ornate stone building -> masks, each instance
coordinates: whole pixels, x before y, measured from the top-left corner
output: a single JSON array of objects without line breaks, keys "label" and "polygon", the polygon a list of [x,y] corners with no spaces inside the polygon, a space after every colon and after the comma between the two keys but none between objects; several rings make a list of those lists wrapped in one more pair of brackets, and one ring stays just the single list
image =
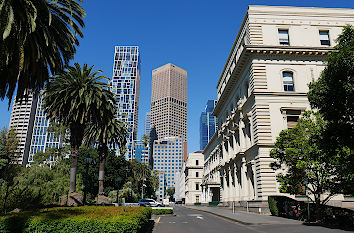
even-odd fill
[{"label": "ornate stone building", "polygon": [[294,126],[300,114],[310,108],[306,93],[308,92],[308,83],[318,78],[325,66],[325,59],[335,44],[335,40],[342,31],[343,26],[354,23],[354,10],[349,9],[259,6],[249,6],[217,85],[217,102],[213,114],[218,118],[219,124],[218,131],[207,145],[203,152],[205,158],[203,184],[203,193],[207,201],[219,201],[229,205],[233,202],[237,205],[254,207],[257,212],[267,211],[267,196],[279,194],[276,178],[276,172],[271,169],[269,165],[273,160],[268,156],[280,131]]}]

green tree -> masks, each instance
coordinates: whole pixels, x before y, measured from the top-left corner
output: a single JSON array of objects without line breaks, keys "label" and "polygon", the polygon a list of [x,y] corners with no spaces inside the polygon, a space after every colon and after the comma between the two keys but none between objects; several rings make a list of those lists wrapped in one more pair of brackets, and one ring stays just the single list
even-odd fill
[{"label": "green tree", "polygon": [[64,70],[64,65],[68,63],[73,57],[76,51],[76,47],[79,43],[77,36],[84,37],[81,29],[84,25],[83,19],[85,16],[85,11],[77,1],[73,0],[62,0],[58,1],[52,0],[3,0],[0,4],[0,74],[1,78],[0,85],[0,98],[3,99],[6,97],[10,100],[17,86],[17,98],[22,98],[27,89],[38,90],[42,88],[44,84],[49,78],[49,73],[53,74],[57,74]]},{"label": "green tree", "polygon": [[0,212],[2,212],[1,209],[6,212],[7,207],[6,207],[8,200],[10,194],[13,188],[14,183],[15,183],[14,179],[21,168],[16,162],[17,155],[16,151],[19,143],[19,141],[16,136],[17,135],[15,129],[11,128],[10,130],[3,128],[0,133],[0,188],[1,198],[2,202],[0,208]]},{"label": "green tree", "polygon": [[175,188],[173,187],[169,187],[166,191],[169,197],[169,200],[172,201],[174,200]]},{"label": "green tree", "polygon": [[128,182],[124,184],[123,189],[119,191],[119,198],[125,198],[125,202],[130,203],[134,203],[138,202],[138,197],[136,193],[134,192],[133,188],[133,184],[130,182]]},{"label": "green tree", "polygon": [[145,146],[146,147],[150,142],[150,136],[149,136],[145,134],[142,136],[143,143]]},{"label": "green tree", "polygon": [[[341,190],[339,183],[340,176],[337,165],[333,160],[333,156],[327,153],[323,148],[323,131],[326,127],[327,123],[318,112],[306,111],[299,120],[297,126],[291,129],[283,130],[277,139],[274,146],[269,155],[276,160],[270,166],[275,170],[281,170],[276,179],[281,183],[280,191],[295,194],[303,193],[302,188],[306,180],[308,184],[309,197],[316,205],[318,211],[321,204],[325,204],[336,194]],[[321,199],[321,194],[326,194],[327,198]],[[312,199],[312,194],[314,198]]]},{"label": "green tree", "polygon": [[327,128],[323,131],[326,150],[332,154],[337,155],[336,163],[340,166],[341,174],[341,182],[345,193],[353,194],[354,192],[354,128],[354,38],[354,30],[352,26],[346,26],[337,40],[338,44],[335,46],[335,50],[330,53],[327,60],[327,66],[322,73],[320,78],[309,85],[310,90],[308,93],[308,98],[313,108],[317,108],[324,118],[328,123]]},{"label": "green tree", "polygon": [[[99,188],[98,195],[104,195],[104,180],[105,164],[107,156],[109,152],[109,146],[113,148],[118,144],[119,148],[125,147],[127,141],[128,131],[125,125],[125,122],[118,120],[114,118],[115,110],[112,103],[107,103],[113,106],[104,105],[106,106],[101,106],[101,112],[103,113],[99,121],[93,122],[91,123],[85,132],[85,136],[87,143],[91,144],[94,143],[98,143],[99,163],[100,161],[99,170]],[[113,93],[111,97],[113,99]]]},{"label": "green tree", "polygon": [[92,72],[93,67],[92,65],[89,69],[86,63],[82,68],[78,63],[74,63],[74,67],[68,66],[66,71],[51,79],[44,89],[44,108],[48,118],[54,121],[56,120],[65,126],[69,128],[70,134],[71,158],[71,176],[69,193],[73,196],[76,191],[76,181],[77,163],[79,155],[79,149],[82,143],[85,129],[90,122],[98,122],[104,113],[102,106],[113,106],[109,104],[115,101],[111,93],[108,89],[109,87],[107,83],[101,80],[107,80],[107,77],[97,75],[103,71]]}]

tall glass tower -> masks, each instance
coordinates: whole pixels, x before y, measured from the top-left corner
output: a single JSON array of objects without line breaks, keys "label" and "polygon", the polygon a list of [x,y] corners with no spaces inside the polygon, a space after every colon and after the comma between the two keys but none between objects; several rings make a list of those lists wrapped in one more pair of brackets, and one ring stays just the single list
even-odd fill
[{"label": "tall glass tower", "polygon": [[[44,152],[50,148],[61,148],[64,144],[64,138],[54,137],[54,132],[48,132],[47,130],[50,125],[50,120],[46,119],[46,114],[44,113],[43,102],[43,93],[41,93],[38,98],[35,116],[34,121],[31,143],[29,154],[29,162],[33,162],[33,155],[40,151]],[[50,163],[56,160],[56,157],[48,158]]]},{"label": "tall glass tower", "polygon": [[[138,117],[139,99],[140,77],[140,63],[139,46],[116,46],[114,56],[113,75],[110,84],[111,91],[116,95],[116,106],[118,110],[116,117],[120,120],[126,122],[129,129],[129,136],[127,139],[127,144],[125,157],[129,160],[134,159],[134,150],[133,143],[137,136]],[[120,153],[117,148],[117,153]]]},{"label": "tall glass tower", "polygon": [[216,100],[208,100],[205,108],[204,112],[201,113],[200,120],[200,149],[203,150],[213,136],[217,129],[217,118],[211,114],[216,104]]}]

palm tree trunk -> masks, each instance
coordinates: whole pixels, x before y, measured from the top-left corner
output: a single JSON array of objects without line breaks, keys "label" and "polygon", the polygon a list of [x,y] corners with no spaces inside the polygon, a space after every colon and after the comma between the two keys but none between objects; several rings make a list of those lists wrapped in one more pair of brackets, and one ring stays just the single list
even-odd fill
[{"label": "palm tree trunk", "polygon": [[70,180],[70,186],[69,193],[73,193],[76,192],[76,180],[77,166],[79,154],[79,149],[82,143],[84,132],[84,126],[80,124],[74,123],[73,123],[70,128],[70,132],[71,134],[70,138],[71,148],[71,155],[72,155],[71,159]]},{"label": "palm tree trunk", "polygon": [[70,186],[69,193],[77,192],[76,191],[76,179],[77,167],[79,152],[79,147],[77,145],[73,145],[75,146],[72,146],[72,156],[71,161],[70,178]]},{"label": "palm tree trunk", "polygon": [[100,158],[99,175],[99,189],[98,193],[99,195],[103,195],[104,193],[104,178],[105,164],[105,160],[108,152],[108,148],[107,145],[102,145],[100,148]]}]

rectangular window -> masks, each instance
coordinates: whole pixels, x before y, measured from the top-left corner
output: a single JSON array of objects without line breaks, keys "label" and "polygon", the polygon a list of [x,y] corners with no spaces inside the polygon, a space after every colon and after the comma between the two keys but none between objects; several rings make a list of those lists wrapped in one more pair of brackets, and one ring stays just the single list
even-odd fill
[{"label": "rectangular window", "polygon": [[199,184],[198,183],[194,184],[196,185],[196,190],[199,190]]},{"label": "rectangular window", "polygon": [[287,29],[278,29],[278,31],[279,41],[280,45],[287,45],[291,44],[289,42],[289,34]]},{"label": "rectangular window", "polygon": [[293,73],[291,72],[285,72],[287,71],[283,72],[283,81],[284,91],[294,91],[294,86]]},{"label": "rectangular window", "polygon": [[196,177],[199,177],[199,172],[196,172]]},{"label": "rectangular window", "polygon": [[199,164],[199,160],[196,160],[196,166],[200,165]]},{"label": "rectangular window", "polygon": [[297,125],[300,114],[301,116],[301,111],[297,110],[288,110],[286,114],[287,114],[287,128],[289,129],[293,128]]},{"label": "rectangular window", "polygon": [[323,45],[330,46],[329,33],[329,31],[319,31],[321,45]]}]

